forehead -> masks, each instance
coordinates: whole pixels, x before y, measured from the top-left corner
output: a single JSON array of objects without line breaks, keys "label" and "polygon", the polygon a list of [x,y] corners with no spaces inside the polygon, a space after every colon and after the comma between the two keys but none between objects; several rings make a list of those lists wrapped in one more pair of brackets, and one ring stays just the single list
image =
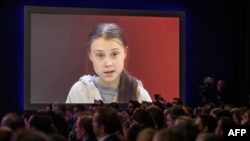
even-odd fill
[{"label": "forehead", "polygon": [[92,41],[90,48],[91,46],[91,49],[96,50],[101,50],[110,49],[119,48],[123,48],[124,46],[121,40],[116,38],[112,39],[98,38],[94,40],[93,39],[93,43]]}]

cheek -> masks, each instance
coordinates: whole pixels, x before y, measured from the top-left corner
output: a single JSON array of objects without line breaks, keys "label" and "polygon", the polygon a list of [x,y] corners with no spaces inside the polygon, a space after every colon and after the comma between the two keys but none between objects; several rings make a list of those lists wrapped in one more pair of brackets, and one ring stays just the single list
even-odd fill
[{"label": "cheek", "polygon": [[99,71],[100,72],[102,68],[102,64],[101,63],[93,62],[92,61],[93,68],[95,72],[99,75]]},{"label": "cheek", "polygon": [[117,60],[115,66],[116,64],[117,68],[120,68],[118,69],[122,70],[124,69],[124,65],[125,61],[123,58],[119,58],[121,59]]}]

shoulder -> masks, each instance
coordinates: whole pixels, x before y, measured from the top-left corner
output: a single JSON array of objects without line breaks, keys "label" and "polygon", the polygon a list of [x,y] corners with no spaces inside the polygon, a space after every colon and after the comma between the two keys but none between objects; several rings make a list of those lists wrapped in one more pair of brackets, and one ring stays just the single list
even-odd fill
[{"label": "shoulder", "polygon": [[93,101],[95,99],[101,99],[100,96],[99,92],[95,85],[94,84],[93,79],[95,76],[88,75],[84,75],[78,80],[80,81],[75,82],[71,88],[68,94],[66,101],[66,103],[89,103]]},{"label": "shoulder", "polygon": [[80,77],[79,82],[86,84],[90,84],[94,82],[92,81],[97,77],[94,75],[82,75],[84,76]]},{"label": "shoulder", "polygon": [[81,89],[85,87],[87,87],[94,84],[93,83],[93,82],[91,78],[94,76],[89,75],[85,75],[81,77],[80,77],[78,81],[77,81],[72,85],[71,89]]},{"label": "shoulder", "polygon": [[139,80],[137,80],[137,84],[138,98],[139,103],[140,102],[145,101],[152,102],[152,100],[148,92],[143,86],[142,82]]}]

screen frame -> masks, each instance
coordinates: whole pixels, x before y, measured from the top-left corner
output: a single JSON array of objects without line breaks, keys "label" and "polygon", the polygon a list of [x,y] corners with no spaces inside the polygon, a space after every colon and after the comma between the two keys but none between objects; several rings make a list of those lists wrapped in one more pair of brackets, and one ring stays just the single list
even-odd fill
[{"label": "screen frame", "polygon": [[[92,8],[58,7],[35,6],[24,6],[24,62],[24,110],[33,110],[41,108],[45,108],[45,106],[54,103],[39,104],[35,103],[31,103],[31,75],[30,77],[31,71],[31,40],[30,42],[31,36],[31,14],[58,14],[91,15],[98,15],[121,16],[144,16],[165,17],[177,17],[180,19],[179,30],[180,28],[179,39],[179,62],[179,97],[182,101],[184,100],[185,92],[184,88],[185,68],[184,64],[185,60],[185,23],[185,12],[181,11],[163,11],[143,10],[121,9],[102,9]],[[87,105],[89,104],[84,104]]]}]

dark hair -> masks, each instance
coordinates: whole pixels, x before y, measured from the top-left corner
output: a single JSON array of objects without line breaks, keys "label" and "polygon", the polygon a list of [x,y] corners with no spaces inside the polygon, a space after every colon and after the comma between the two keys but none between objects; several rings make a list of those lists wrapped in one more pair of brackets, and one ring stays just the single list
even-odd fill
[{"label": "dark hair", "polygon": [[141,124],[143,124],[148,127],[155,128],[155,125],[154,120],[151,114],[148,110],[140,109],[138,110],[133,114],[132,119],[136,121]]},{"label": "dark hair", "polygon": [[77,104],[72,107],[75,108],[76,107],[78,111],[85,111],[85,106],[82,104]]},{"label": "dark hair", "polygon": [[119,130],[121,129],[120,117],[119,116],[117,111],[109,107],[103,106],[101,106],[97,108],[96,111],[98,113],[97,122],[99,125],[103,125],[105,127],[105,131],[110,134],[110,133],[114,133]]},{"label": "dark hair", "polygon": [[208,130],[206,131],[211,133],[214,132],[215,129],[217,125],[217,122],[215,118],[209,115],[200,115],[199,118],[201,119],[201,123],[203,127],[207,126]]},{"label": "dark hair", "polygon": [[158,130],[164,127],[164,119],[163,110],[157,107],[150,107],[148,110],[152,116],[153,119],[155,123],[156,129]]},{"label": "dark hair", "polygon": [[182,105],[182,100],[179,98],[176,98],[176,97],[172,99],[178,101],[177,105]]},{"label": "dark hair", "polygon": [[108,104],[109,107],[114,109],[118,111],[121,110],[119,108],[119,104],[115,102],[112,102]]},{"label": "dark hair", "polygon": [[3,118],[1,122],[1,125],[4,126],[8,127],[14,131],[20,129],[24,128],[25,127],[24,122],[21,116],[16,113],[7,113]]},{"label": "dark hair", "polygon": [[82,115],[78,116],[79,120],[79,126],[80,128],[84,128],[89,137],[95,136],[94,135],[94,133],[92,123],[92,115],[90,114],[84,114],[86,115]]},{"label": "dark hair", "polygon": [[132,104],[134,109],[137,108],[139,108],[141,104],[136,100],[129,100],[128,102]]},{"label": "dark hair", "polygon": [[[91,49],[91,45],[94,40],[98,38],[103,38],[108,40],[113,39],[117,39],[121,41],[125,48],[126,46],[127,48],[127,42],[125,34],[119,26],[113,23],[102,23],[98,25],[89,33],[88,40],[87,48],[89,52]],[[118,94],[117,98],[118,102],[125,103],[126,103],[131,99],[136,100],[137,98],[137,84],[138,86],[136,79],[129,74],[126,70],[123,70],[121,74],[120,83],[119,81],[118,90]]]},{"label": "dark hair", "polygon": [[200,132],[199,128],[194,124],[194,122],[190,116],[190,120],[189,118],[184,119],[186,118],[182,118],[182,120],[181,120],[176,124],[175,124],[173,128],[179,131],[184,134],[185,138],[186,136],[187,141],[193,141],[195,140],[197,136]]},{"label": "dark hair", "polygon": [[31,129],[32,127],[36,127],[34,128],[38,131],[40,131],[46,134],[51,134],[55,132],[53,127],[54,123],[53,125],[53,120],[51,116],[48,115],[50,114],[43,112],[36,112],[38,113],[34,113],[30,118],[30,125]]},{"label": "dark hair", "polygon": [[231,127],[235,125],[234,120],[233,122],[232,118],[225,116],[222,117],[218,120],[221,120],[221,124],[222,122],[221,126],[223,130],[228,127]]},{"label": "dark hair", "polygon": [[175,120],[177,118],[180,116],[186,115],[184,109],[183,110],[182,106],[178,105],[174,105],[176,106],[172,106],[171,109],[170,107],[167,113],[168,114],[169,114],[171,118]]},{"label": "dark hair", "polygon": [[141,130],[145,129],[149,127],[143,124],[137,124],[135,125],[130,128],[129,128],[127,136],[127,139],[130,141],[136,141],[137,138],[139,133],[141,132],[139,131],[143,131]]}]

